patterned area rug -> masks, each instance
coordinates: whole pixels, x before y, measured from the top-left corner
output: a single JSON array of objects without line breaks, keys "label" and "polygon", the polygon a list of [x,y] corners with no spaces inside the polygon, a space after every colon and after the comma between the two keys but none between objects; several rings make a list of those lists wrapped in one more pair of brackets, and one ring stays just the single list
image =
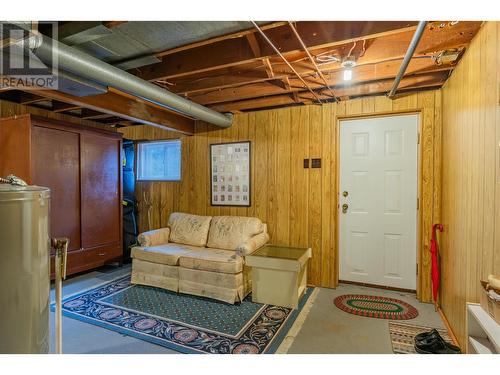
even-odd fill
[{"label": "patterned area rug", "polygon": [[403,320],[412,319],[418,316],[418,311],[412,305],[400,300],[381,296],[363,295],[342,295],[335,298],[334,303],[338,308],[348,313],[366,317],[378,318],[382,319]]},{"label": "patterned area rug", "polygon": [[130,284],[130,275],[67,298],[63,300],[63,315],[172,349],[183,353],[246,354],[275,353],[287,334],[294,322],[315,289],[309,287],[296,310],[277,306],[253,303],[250,295],[240,304],[233,305],[206,298],[177,293],[157,288]]},{"label": "patterned area rug", "polygon": [[[424,332],[429,331],[433,329],[432,327],[421,326],[415,325],[405,324],[393,322],[389,322],[389,329],[391,340],[393,352],[396,354],[416,354],[414,347],[414,337],[418,334]],[[443,338],[446,341],[453,343],[446,329],[437,329],[439,333]]]}]

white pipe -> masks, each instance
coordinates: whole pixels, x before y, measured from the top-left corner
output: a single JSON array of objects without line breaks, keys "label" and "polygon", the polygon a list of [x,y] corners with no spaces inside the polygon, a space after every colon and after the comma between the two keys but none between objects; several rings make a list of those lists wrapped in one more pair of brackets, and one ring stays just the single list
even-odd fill
[{"label": "white pipe", "polygon": [[211,109],[181,97],[158,86],[82,52],[41,34],[34,34],[29,40],[29,47],[38,58],[47,64],[52,65],[53,61],[58,62],[55,68],[75,74],[108,86],[114,87],[130,94],[191,117],[225,128],[232,125],[232,115],[219,113]]},{"label": "white pipe", "polygon": [[396,77],[393,85],[390,91],[387,96],[392,99],[396,93],[398,87],[400,82],[403,77],[405,72],[419,42],[426,27],[427,21],[420,21],[410,43],[401,65],[398,73]]}]

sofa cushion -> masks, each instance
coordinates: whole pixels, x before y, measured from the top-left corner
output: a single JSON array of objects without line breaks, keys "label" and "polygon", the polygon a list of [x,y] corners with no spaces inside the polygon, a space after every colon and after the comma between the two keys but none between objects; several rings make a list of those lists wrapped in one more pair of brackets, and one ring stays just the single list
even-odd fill
[{"label": "sofa cushion", "polygon": [[250,240],[254,236],[264,231],[264,225],[258,218],[250,217],[224,216],[217,216],[212,218],[207,245],[208,247],[213,248],[231,250],[235,250],[240,245]]},{"label": "sofa cushion", "polygon": [[204,247],[206,244],[211,221],[212,217],[208,216],[201,216],[182,213],[172,213],[169,218],[168,225],[170,228],[170,234],[169,241],[182,244]]},{"label": "sofa cushion", "polygon": [[186,255],[197,251],[200,249],[198,248],[180,244],[168,243],[169,244],[147,247],[136,247],[132,248],[131,255],[132,258],[155,263],[175,266],[179,265],[179,259],[182,255]]},{"label": "sofa cushion", "polygon": [[199,251],[183,255],[179,258],[179,266],[192,269],[234,274],[241,272],[243,268],[243,257],[236,256],[235,252],[219,249],[206,248]]}]

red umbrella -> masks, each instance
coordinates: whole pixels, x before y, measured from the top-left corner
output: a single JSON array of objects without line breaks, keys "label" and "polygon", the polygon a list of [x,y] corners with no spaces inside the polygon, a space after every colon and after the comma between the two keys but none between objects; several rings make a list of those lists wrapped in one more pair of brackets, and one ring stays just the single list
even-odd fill
[{"label": "red umbrella", "polygon": [[439,250],[437,241],[436,236],[436,228],[441,232],[443,231],[443,224],[434,224],[432,230],[432,237],[430,243],[430,250],[432,259],[431,268],[431,274],[433,294],[434,301],[436,306],[437,306],[438,295],[440,275],[439,269],[438,258]]}]

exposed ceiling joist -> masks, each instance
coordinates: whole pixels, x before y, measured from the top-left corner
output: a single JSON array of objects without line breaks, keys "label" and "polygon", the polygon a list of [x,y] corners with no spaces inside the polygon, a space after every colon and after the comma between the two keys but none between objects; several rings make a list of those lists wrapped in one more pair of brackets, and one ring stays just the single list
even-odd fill
[{"label": "exposed ceiling joist", "polygon": [[[137,73],[141,78],[149,80],[165,79],[184,76],[251,62],[262,58],[276,56],[275,51],[263,41],[261,36],[256,35],[257,40],[261,41],[261,57],[256,57],[246,37],[241,33],[241,37],[219,40],[213,43],[203,45],[182,50],[178,52],[169,54],[162,62],[144,67]],[[305,21],[297,23],[297,29],[305,42],[311,50],[332,46],[361,38],[381,36],[396,32],[401,32],[402,27],[412,32],[417,22],[397,21],[380,22],[316,21]],[[273,41],[279,41],[279,50],[284,54],[301,50],[300,44],[292,37],[290,27],[285,23],[280,26],[268,29],[265,34]],[[266,30],[263,26],[261,30]]]},{"label": "exposed ceiling joist", "polygon": [[[209,92],[190,96],[191,99],[201,104],[206,105],[230,101],[249,99],[264,96],[283,94],[290,91],[300,91],[304,90],[303,86],[299,79],[293,76],[289,77],[283,77],[284,85],[277,85],[272,81],[264,81],[247,85],[216,90]],[[348,82],[343,80],[343,70],[337,70],[324,75],[329,86],[334,87],[348,86],[350,87],[370,81],[394,78],[397,73],[401,63],[401,59],[380,63],[360,66],[353,68],[353,80]],[[429,58],[412,59],[407,71],[407,75],[423,74],[435,71],[451,70],[454,67],[450,64],[438,66]],[[315,90],[325,87],[325,85],[321,78],[314,76],[303,77],[308,82],[309,86]]]},{"label": "exposed ceiling joist", "polygon": [[[295,75],[316,99],[321,104],[321,100],[302,77],[295,69],[281,52],[278,47],[274,44],[260,27],[253,20],[252,23],[259,32],[261,36],[290,69]],[[274,78],[274,72],[273,75]]]},{"label": "exposed ceiling joist", "polygon": [[[218,42],[226,40],[245,37],[250,34],[255,34],[256,30],[250,27],[249,29],[215,37],[196,42],[181,46],[157,53],[156,56],[159,57],[170,55],[187,50],[217,43]],[[266,30],[286,25],[287,23],[283,21],[279,21],[277,22],[272,22],[265,24],[261,25],[262,30]]]},{"label": "exposed ceiling joist", "polygon": [[307,55],[311,63],[314,67],[315,70],[321,78],[325,84],[325,86],[330,92],[334,100],[337,101],[336,95],[330,87],[322,71],[318,66],[316,62],[314,57],[312,56],[307,47],[304,43],[301,37],[297,31],[293,23],[289,21],[289,25],[292,30],[300,43],[304,51]]},{"label": "exposed ceiling joist", "polygon": [[268,78],[272,79],[276,78],[275,77],[274,71],[269,59],[267,58],[265,59],[263,59],[264,67]]},{"label": "exposed ceiling joist", "polygon": [[[317,94],[316,101],[332,101],[332,92],[326,88],[331,87],[338,98],[382,94],[396,74],[418,22],[343,22],[333,21],[305,22],[299,21],[292,24],[287,22],[259,23],[257,27],[242,31],[196,42],[151,55],[163,61],[130,71],[144,78],[149,79],[172,92],[221,112],[234,112],[311,103]],[[38,94],[29,90],[20,100],[19,91],[2,94],[28,105],[43,106],[57,112],[65,112],[79,117],[118,125],[142,123],[147,124],[160,117],[160,127],[177,125],[192,128],[193,120],[110,87],[108,93],[69,101],[47,98],[44,91]],[[441,86],[480,27],[481,21],[434,21],[428,24],[416,51],[405,74],[401,88],[404,92]],[[68,28],[81,28],[79,36],[83,38],[98,36],[104,28],[117,27],[122,21],[102,22],[88,25],[64,23]],[[351,81],[344,81],[341,63],[348,55],[356,61]],[[266,31],[264,35],[272,41],[273,48],[259,32],[259,28]],[[445,55],[456,58],[444,60],[438,58]],[[311,92],[304,90],[309,85]]]},{"label": "exposed ceiling joist", "polygon": [[254,33],[250,33],[246,35],[247,40],[253,53],[255,57],[260,57],[261,55],[261,49],[256,37]]},{"label": "exposed ceiling joist", "polygon": [[52,104],[52,111],[57,113],[62,112],[64,112],[74,110],[81,108],[80,106],[74,104],[61,102],[57,101],[53,101]]},{"label": "exposed ceiling joist", "polygon": [[115,116],[138,123],[150,125],[168,130],[177,131],[191,136],[194,132],[194,120],[160,108],[145,101],[128,97],[124,95],[120,95],[114,92],[92,96],[82,97],[78,97],[52,90],[30,90],[30,92],[38,96],[48,99],[55,100]]},{"label": "exposed ceiling joist", "polygon": [[31,92],[24,92],[20,94],[19,99],[19,103],[23,105],[27,105],[36,103],[41,102],[47,101],[48,100],[44,96],[36,95]]},{"label": "exposed ceiling joist", "polygon": [[[301,102],[306,103],[312,103],[315,99],[308,91],[296,92],[296,97],[285,94],[271,96],[232,102],[223,103],[212,106],[213,110],[224,111],[241,111],[290,105],[297,103],[296,98]],[[385,80],[365,83],[358,85],[343,87],[335,87],[335,91],[339,97],[353,97],[386,93],[392,85],[393,79],[387,79]],[[448,75],[446,71],[444,72],[433,72],[410,77],[403,78],[400,84],[400,90],[410,89],[416,89],[438,87],[444,83]],[[325,93],[317,93],[322,99],[327,100],[331,97]]]},{"label": "exposed ceiling joist", "polygon": [[95,111],[87,108],[83,108],[82,111],[80,118],[84,119],[93,120],[106,119],[104,118],[114,117],[114,115],[113,114],[98,112],[100,111]]},{"label": "exposed ceiling joist", "polygon": [[[170,79],[173,84],[170,88],[172,92],[183,94],[187,93],[191,96],[202,92],[266,81],[267,71],[263,63],[259,61],[221,70],[199,74],[185,78]],[[446,49],[461,48],[467,45],[480,27],[480,22],[461,22],[451,27],[447,26],[440,28],[429,24],[428,31],[424,34],[417,50],[417,56],[427,53],[429,57],[433,53]],[[357,57],[357,66],[388,61],[392,59],[402,59],[414,32],[405,29],[392,34],[372,39],[368,39],[365,47],[359,42],[353,52]],[[303,53],[291,53],[288,58],[294,65],[294,68],[302,75],[312,74],[316,72],[307,61],[307,56]],[[285,64],[275,57],[268,59],[272,64],[274,75],[273,79],[293,74]],[[340,55],[347,54],[354,44],[351,42],[338,45],[333,49],[329,48],[316,50],[314,55],[328,54],[334,52]],[[320,68],[325,75],[329,71],[342,69],[340,62],[335,62],[321,64]]]}]

